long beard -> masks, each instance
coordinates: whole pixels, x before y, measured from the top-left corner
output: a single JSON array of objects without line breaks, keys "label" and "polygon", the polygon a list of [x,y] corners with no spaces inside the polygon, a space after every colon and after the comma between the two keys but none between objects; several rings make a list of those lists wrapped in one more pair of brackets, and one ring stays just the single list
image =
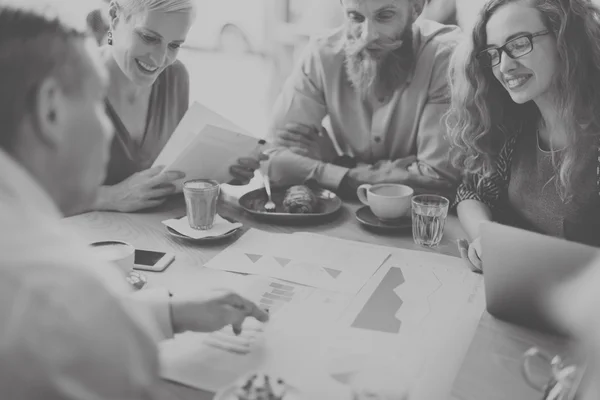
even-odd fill
[{"label": "long beard", "polygon": [[[407,66],[412,60],[412,37],[411,32],[403,35],[401,40],[397,40],[366,45],[348,37],[344,46],[345,56],[345,66],[349,81],[357,93],[364,99],[382,90],[394,90],[405,79]],[[371,49],[376,49],[375,53]]]}]

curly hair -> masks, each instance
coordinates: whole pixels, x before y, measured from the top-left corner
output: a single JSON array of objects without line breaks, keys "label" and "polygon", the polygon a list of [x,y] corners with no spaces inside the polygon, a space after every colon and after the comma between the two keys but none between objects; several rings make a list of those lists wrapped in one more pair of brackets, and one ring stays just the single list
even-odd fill
[{"label": "curly hair", "polygon": [[557,177],[555,181],[560,198],[567,201],[572,195],[571,179],[581,171],[577,161],[591,150],[589,145],[600,138],[600,54],[600,9],[589,0],[490,0],[481,11],[473,29],[472,36],[459,44],[452,58],[449,73],[451,92],[451,107],[444,118],[453,147],[451,158],[453,164],[468,174],[490,175],[494,170],[496,158],[508,139],[524,130],[535,130],[541,118],[539,110],[533,101],[522,104],[514,103],[509,94],[494,76],[491,68],[481,65],[476,56],[487,45],[486,26],[492,15],[501,7],[512,2],[527,1],[539,11],[546,27],[556,39],[559,64],[553,83],[559,112],[567,127],[568,147],[553,160]]}]

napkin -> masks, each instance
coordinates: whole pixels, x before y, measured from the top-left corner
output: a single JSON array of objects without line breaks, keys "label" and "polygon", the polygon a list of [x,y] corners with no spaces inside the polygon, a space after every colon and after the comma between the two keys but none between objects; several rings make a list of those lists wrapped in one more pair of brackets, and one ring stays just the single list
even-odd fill
[{"label": "napkin", "polygon": [[171,219],[162,221],[163,224],[181,234],[189,237],[193,239],[199,239],[225,235],[233,230],[244,226],[240,223],[233,223],[226,220],[220,216],[216,214],[213,227],[208,230],[197,230],[190,227],[187,217],[187,215],[179,219]]}]

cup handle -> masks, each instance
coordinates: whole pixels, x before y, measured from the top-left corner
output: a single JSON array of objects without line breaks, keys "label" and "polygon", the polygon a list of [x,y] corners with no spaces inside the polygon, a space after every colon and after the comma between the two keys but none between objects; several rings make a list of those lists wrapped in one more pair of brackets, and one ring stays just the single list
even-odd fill
[{"label": "cup handle", "polygon": [[546,388],[546,384],[542,385],[540,383],[536,382],[531,371],[531,360],[534,358],[540,358],[545,361],[550,365],[553,363],[553,358],[547,354],[536,347],[532,347],[523,354],[522,367],[521,369],[522,375],[528,385],[532,388],[540,392],[545,392]]},{"label": "cup handle", "polygon": [[365,205],[369,205],[367,196],[367,192],[369,188],[373,185],[367,184],[361,184],[357,189],[357,196],[360,201]]}]

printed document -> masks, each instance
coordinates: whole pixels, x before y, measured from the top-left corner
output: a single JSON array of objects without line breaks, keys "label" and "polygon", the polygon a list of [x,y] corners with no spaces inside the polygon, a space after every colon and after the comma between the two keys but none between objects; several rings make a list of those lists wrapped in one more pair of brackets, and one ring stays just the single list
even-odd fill
[{"label": "printed document", "polygon": [[196,101],[190,107],[152,166],[165,165],[163,173],[169,171],[180,171],[186,174],[184,180],[199,179],[212,179],[222,183],[227,183],[233,179],[229,171],[231,166],[236,164],[238,158],[249,156],[257,151],[259,139],[249,133],[224,117],[212,111]]}]

